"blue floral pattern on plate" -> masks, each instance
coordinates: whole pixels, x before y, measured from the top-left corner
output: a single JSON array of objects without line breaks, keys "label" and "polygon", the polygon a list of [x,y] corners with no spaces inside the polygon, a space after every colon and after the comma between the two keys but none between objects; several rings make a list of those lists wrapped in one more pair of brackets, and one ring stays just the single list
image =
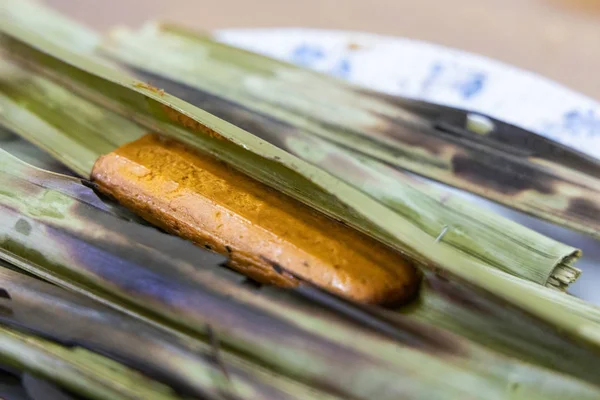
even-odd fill
[{"label": "blue floral pattern on plate", "polygon": [[345,79],[349,79],[351,71],[351,61],[349,55],[344,55],[340,57],[328,52],[320,46],[316,44],[302,43],[292,49],[289,57],[285,58],[291,62],[308,68],[317,69],[334,76]]},{"label": "blue floral pattern on plate", "polygon": [[574,109],[566,111],[558,122],[553,122],[549,123],[542,129],[542,133],[550,137],[560,139],[561,133],[566,132],[570,137],[577,138],[596,138],[600,137],[600,115],[593,109],[590,108],[586,109]]}]

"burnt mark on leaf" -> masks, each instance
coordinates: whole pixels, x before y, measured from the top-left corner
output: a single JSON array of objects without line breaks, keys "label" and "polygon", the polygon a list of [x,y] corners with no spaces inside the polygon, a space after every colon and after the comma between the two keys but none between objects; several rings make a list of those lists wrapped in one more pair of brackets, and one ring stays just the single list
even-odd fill
[{"label": "burnt mark on leaf", "polygon": [[257,290],[261,288],[262,288],[263,285],[259,282],[251,278],[247,277],[246,278],[242,280],[241,285],[251,289]]},{"label": "burnt mark on leaf", "polygon": [[82,185],[86,187],[95,191],[99,190],[99,186],[97,183],[87,179],[82,179],[80,180],[82,184]]},{"label": "burnt mark on leaf", "polygon": [[566,210],[568,214],[574,215],[582,219],[589,221],[597,221],[600,217],[600,204],[595,202],[592,200],[584,198],[575,198],[570,200],[567,210]]},{"label": "burnt mark on leaf", "polygon": [[415,125],[411,125],[405,121],[388,117],[383,115],[377,115],[382,121],[379,125],[372,127],[367,127],[365,130],[375,135],[386,137],[394,140],[404,145],[412,147],[417,147],[425,150],[433,155],[441,155],[445,147],[447,147],[448,143],[436,136],[434,129],[429,129],[425,127],[419,127]]},{"label": "burnt mark on leaf", "polygon": [[452,302],[460,305],[468,309],[484,314],[489,311],[482,302],[477,300],[481,297],[474,292],[465,288],[455,284],[446,277],[430,274],[425,281],[425,285],[429,286],[434,291]]},{"label": "burnt mark on leaf", "polygon": [[554,194],[554,188],[555,178],[525,163],[517,163],[489,153],[482,156],[476,156],[473,154],[457,154],[452,159],[452,170],[457,179],[466,180],[481,190],[491,190],[506,195],[515,195],[523,191],[530,190],[534,190],[543,194]]},{"label": "burnt mark on leaf", "polygon": [[275,272],[281,275],[282,273],[283,275],[284,271],[282,267],[278,263],[272,262],[271,264]]},{"label": "burnt mark on leaf", "polygon": [[13,310],[9,307],[0,304],[0,315],[5,316],[12,316],[13,314]]},{"label": "burnt mark on leaf", "polygon": [[594,158],[540,135],[517,126],[486,116],[493,125],[493,130],[483,138],[466,130],[468,116],[473,114],[478,115],[482,114],[467,110],[430,103],[382,93],[366,89],[355,89],[355,92],[362,96],[367,96],[397,108],[401,112],[413,113],[415,117],[433,122],[442,122],[454,127],[466,133],[467,145],[469,141],[477,142],[482,140],[488,147],[501,149],[508,154],[523,155],[544,159],[563,166],[594,176],[600,175],[600,162]]},{"label": "burnt mark on leaf", "polygon": [[270,265],[275,272],[283,277],[291,279],[294,281],[298,281],[298,277],[292,272],[288,270],[280,264],[264,256],[260,256],[261,259],[266,263]]},{"label": "burnt mark on leaf", "polygon": [[260,258],[265,262],[270,265],[277,274],[281,275],[285,273],[285,271],[283,267],[278,263],[266,257],[261,255]]},{"label": "burnt mark on leaf", "polygon": [[442,353],[449,354],[460,354],[463,348],[460,342],[454,336],[434,327],[428,326],[396,312],[372,305],[356,302],[325,290],[306,281],[296,289],[296,293],[316,304],[335,313],[336,315],[356,324],[362,328],[369,330],[371,334],[376,334],[427,353],[436,354]]},{"label": "burnt mark on leaf", "polygon": [[516,149],[521,149],[530,153],[531,157],[541,158],[572,169],[588,174],[592,176],[596,176],[600,174],[600,162],[593,158],[559,143],[516,126],[509,124],[490,118],[494,122],[495,128],[489,136],[494,141]]},{"label": "burnt mark on leaf", "polygon": [[403,336],[402,342],[414,348],[420,349],[421,351],[439,355],[440,353],[452,355],[459,355],[466,351],[465,347],[460,339],[444,330],[413,320],[399,313],[395,312],[384,311],[389,321]]},{"label": "burnt mark on leaf", "polygon": [[213,360],[218,367],[225,378],[228,384],[230,384],[230,376],[225,364],[221,356],[220,347],[220,340],[217,333],[209,323],[206,328],[212,352],[211,356]]}]

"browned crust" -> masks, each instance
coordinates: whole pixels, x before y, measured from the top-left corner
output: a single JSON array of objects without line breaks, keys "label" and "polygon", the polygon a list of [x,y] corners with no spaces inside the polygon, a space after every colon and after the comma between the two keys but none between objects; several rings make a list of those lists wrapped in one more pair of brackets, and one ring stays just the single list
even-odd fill
[{"label": "browned crust", "polygon": [[343,296],[366,303],[388,303],[402,301],[412,296],[418,284],[418,276],[414,267],[397,253],[374,240],[329,218],[210,157],[193,152],[180,143],[150,134],[98,159],[93,169],[92,178],[102,191],[112,196],[150,222],[169,232],[190,240],[196,244],[229,256],[233,268],[260,282],[285,286],[295,285],[296,281],[281,271],[288,271]]}]

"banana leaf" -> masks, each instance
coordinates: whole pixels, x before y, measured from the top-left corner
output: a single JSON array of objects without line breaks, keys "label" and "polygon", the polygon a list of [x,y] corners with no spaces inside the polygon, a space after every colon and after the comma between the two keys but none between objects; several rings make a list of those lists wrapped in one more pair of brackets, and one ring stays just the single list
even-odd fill
[{"label": "banana leaf", "polygon": [[283,120],[289,124],[397,168],[401,168],[482,196],[505,205],[598,238],[600,230],[600,196],[600,162],[542,137],[518,128],[503,129],[499,122],[489,119],[492,129],[482,130],[473,127],[474,123],[462,113],[446,108],[365,90],[336,79],[217,42],[209,36],[169,24],[149,23],[140,30],[116,29],[103,44],[103,52],[130,65],[171,78],[222,96],[252,110]]},{"label": "banana leaf", "polygon": [[[169,320],[171,324],[207,335],[207,325],[217,332],[225,344],[285,371],[292,376],[301,377],[326,388],[330,387],[350,398],[358,397],[366,398],[368,393],[384,390],[385,384],[399,379],[386,364],[379,365],[368,357],[356,355],[353,349],[345,350],[339,346],[301,331],[296,332],[291,324],[271,318],[259,309],[236,306],[235,298],[214,291],[220,283],[213,278],[203,288],[189,283],[191,277],[203,276],[208,266],[221,259],[179,239],[160,233],[154,229],[129,222],[86,202],[80,203],[64,193],[48,189],[25,181],[17,182],[3,180],[2,188],[11,187],[13,202],[8,198],[2,214],[2,226],[14,228],[19,235],[3,234],[2,248],[4,257],[15,264],[54,282],[82,292],[89,291],[96,297],[128,309],[142,308],[147,313],[160,314],[156,318]],[[13,165],[4,169],[5,178],[19,170]],[[186,255],[186,263],[177,262],[177,255]],[[371,374],[376,374],[368,385],[364,380]],[[400,388],[396,387],[388,396],[397,395]],[[26,204],[13,200],[28,197]],[[192,253],[184,251],[186,244],[192,249]],[[22,259],[34,260],[34,266]],[[216,272],[230,273],[219,268]],[[50,176],[42,182],[51,182]]]},{"label": "banana leaf", "polygon": [[[308,284],[293,291],[275,288],[257,288],[243,284],[242,276],[205,260],[207,253],[196,246],[148,227],[130,222],[102,208],[93,206],[87,196],[80,200],[77,195],[89,187],[73,190],[74,178],[48,173],[42,179],[40,171],[21,163],[4,153],[1,164],[2,194],[0,256],[17,266],[50,281],[99,299],[109,305],[153,321],[154,326],[198,340],[207,340],[210,331],[218,332],[223,348],[251,361],[342,398],[399,398],[463,399],[476,398],[505,399],[600,398],[600,386],[592,386],[544,368],[500,355],[430,324],[406,319],[399,314],[386,318],[378,308],[363,308],[340,299],[334,299],[346,306],[324,307],[321,292]],[[534,333],[548,331],[541,337],[531,337],[532,343],[539,339],[546,346],[548,338],[563,343],[562,351],[578,360],[579,365],[597,360],[596,350],[564,339],[533,317],[530,321]],[[22,311],[19,319],[43,325],[43,311],[40,317]],[[29,296],[37,296],[41,291],[32,286]],[[597,378],[589,372],[585,378],[591,383]],[[508,312],[511,308],[501,303],[495,306]],[[356,318],[364,310],[368,318]],[[516,310],[512,317],[525,317]],[[574,374],[585,375],[585,367]],[[456,299],[457,307],[464,299]],[[103,339],[95,338],[95,346]],[[443,285],[434,290],[444,291]]]},{"label": "banana leaf", "polygon": [[49,381],[34,376],[29,373],[24,373],[21,380],[23,386],[28,396],[29,400],[77,400],[72,395]]},{"label": "banana leaf", "polygon": [[[472,340],[485,342],[486,346],[495,347],[510,355],[518,355],[531,361],[563,371],[580,370],[584,377],[588,375],[589,369],[579,362],[565,362],[559,355],[567,345],[551,337],[543,340],[536,338],[536,345],[523,346],[523,342],[515,340],[515,346],[511,344],[511,337],[528,331],[522,328],[523,322],[518,324],[514,321],[496,318],[501,309],[489,315],[477,312],[473,317],[479,322],[465,321],[461,324],[456,322],[455,314],[460,312],[443,303],[445,298],[432,293],[421,296],[428,300],[438,299],[441,303],[433,301],[424,301],[417,307],[411,309],[411,313],[420,314],[425,318],[429,315],[435,315],[438,325],[447,326],[457,334],[468,335]],[[31,80],[13,79],[19,83],[18,88],[31,87],[32,94],[42,92],[41,88],[45,88],[48,98],[45,102],[43,97],[36,101],[28,100],[29,110],[35,111],[34,118],[22,118],[17,120],[21,128],[20,133],[28,137],[34,132],[33,141],[38,136],[51,138],[57,127],[68,136],[85,146],[85,137],[102,137],[97,133],[114,127],[108,124],[104,120],[114,121],[114,117],[109,110],[100,111],[98,107],[81,97],[72,94],[67,97],[67,91],[36,75]],[[46,174],[34,169],[27,169],[26,179],[42,187],[59,188],[64,192],[65,184],[60,185],[52,184],[53,180]],[[114,206],[107,202],[99,202],[84,193],[90,192],[74,181],[70,195],[83,199],[101,209],[114,211]],[[132,130],[135,135],[142,134],[142,130],[127,120],[117,131],[126,138]],[[60,120],[54,116],[54,109],[73,109],[77,108],[86,112],[61,114]],[[90,114],[102,116],[102,119],[95,119],[92,124],[86,123],[85,117]],[[571,297],[559,296],[556,300],[567,302]],[[510,334],[498,335],[499,327],[508,327],[501,331]],[[89,150],[97,152],[97,144]],[[131,215],[120,215],[126,218],[133,219]],[[12,170],[19,170],[18,166],[12,166]],[[22,102],[22,98],[16,97],[17,101]],[[536,337],[545,336],[536,333]],[[422,293],[427,293],[425,286]],[[108,142],[107,147],[114,146]],[[582,304],[577,308],[584,308]],[[568,360],[575,360],[574,356]],[[520,317],[517,322],[523,321]],[[526,334],[524,340],[528,340]]]},{"label": "banana leaf", "polygon": [[23,161],[27,163],[43,169],[63,174],[71,175],[73,173],[58,160],[39,148],[24,140],[20,137],[0,127],[0,148],[13,155]]},{"label": "banana leaf", "polygon": [[564,306],[551,303],[528,288],[517,289],[516,285],[502,273],[497,273],[482,262],[469,258],[457,250],[439,243],[402,216],[363,193],[317,168],[202,110],[86,56],[79,55],[52,43],[11,21],[1,21],[3,56],[25,68],[32,68],[77,93],[107,108],[118,112],[148,129],[175,138],[201,151],[209,153],[256,179],[368,234],[397,249],[426,269],[442,272],[452,279],[477,288],[480,292],[493,294],[518,307],[541,318],[565,334],[593,345],[599,345],[598,326],[571,312]]},{"label": "banana leaf", "polygon": [[174,400],[179,398],[170,388],[148,378],[114,361],[97,354],[78,347],[68,347],[28,333],[23,332],[0,325],[0,361],[21,370],[26,370],[56,382],[76,393],[82,394],[91,399],[106,400],[133,400],[137,399],[160,400]]},{"label": "banana leaf", "polygon": [[[375,197],[422,229],[434,239],[448,226],[443,242],[506,272],[529,279],[540,284],[564,289],[578,277],[579,271],[570,265],[579,255],[579,251],[538,234],[517,224],[454,198],[450,200],[442,191],[427,187],[428,193],[421,189],[417,182],[380,164],[369,165],[369,160],[363,160],[319,139],[305,135],[268,118],[241,110],[222,101],[171,85],[176,93],[209,111],[214,113],[305,159],[323,167]],[[125,119],[107,111],[38,74],[28,73],[4,61],[5,78],[0,80],[0,105],[11,112],[0,119],[5,126],[9,127],[35,143],[40,143],[40,138],[49,138],[45,148],[64,159],[73,153],[75,158],[65,161],[84,176],[99,155],[143,135],[146,130]],[[61,150],[68,141],[74,142],[69,153]],[[62,139],[57,130],[67,133],[68,138]],[[90,154],[81,163],[75,164],[85,154]],[[358,174],[364,178],[360,181],[356,180]]]},{"label": "banana leaf", "polygon": [[581,271],[571,265],[581,256],[579,250],[546,237],[498,215],[478,207],[442,189],[355,152],[335,145],[287,123],[253,111],[237,103],[230,102],[216,95],[162,77],[137,70],[137,76],[155,86],[166,90],[170,93],[237,126],[242,128],[308,162],[320,167],[349,184],[355,186],[401,215],[435,239],[439,237],[444,243],[507,273],[547,286],[565,289],[578,278]]},{"label": "banana leaf", "polygon": [[2,370],[0,373],[0,395],[3,400],[37,400],[37,399],[29,397],[26,392],[20,381],[16,378],[14,374],[8,373]]},{"label": "banana leaf", "polygon": [[[13,63],[3,58],[0,62],[2,76],[0,98],[0,106],[4,110],[0,115],[0,119],[4,127],[20,135],[61,161],[80,176],[88,177],[95,161],[101,154],[105,154],[124,144],[134,140],[146,133],[146,129],[115,113],[108,112],[79,96],[74,95],[71,91],[58,85],[38,74],[28,74]],[[69,151],[63,151],[68,147]]]},{"label": "banana leaf", "polygon": [[[308,313],[308,317],[302,319],[296,318],[301,314],[298,312],[290,312],[290,308],[277,303],[282,302],[285,297],[281,292],[277,291],[277,295],[270,299],[261,300],[261,304],[270,304],[269,312],[273,312],[273,308],[279,310],[278,318],[282,314],[288,315],[286,322],[294,323],[294,321],[301,326],[304,330],[308,330],[311,333],[317,332],[327,338],[335,337],[339,341],[351,348],[356,352],[367,354],[371,357],[378,357],[397,368],[401,366],[406,369],[402,376],[406,376],[406,371],[410,371],[414,375],[415,373],[423,379],[417,384],[409,389],[410,392],[407,397],[420,396],[415,398],[422,398],[424,393],[430,394],[431,391],[425,392],[421,391],[423,387],[428,387],[432,380],[443,378],[443,382],[435,382],[441,386],[446,386],[446,389],[453,388],[449,391],[444,391],[445,396],[442,398],[452,398],[453,394],[456,397],[463,395],[459,398],[471,398],[473,393],[464,390],[465,386],[479,393],[474,398],[486,397],[487,398],[535,398],[540,395],[540,398],[552,398],[552,396],[558,396],[555,398],[597,398],[597,393],[594,392],[595,388],[583,386],[580,382],[574,381],[559,375],[553,374],[547,370],[541,369],[525,364],[518,363],[513,359],[506,359],[501,357],[491,356],[487,352],[481,353],[474,350],[468,355],[478,354],[480,358],[475,359],[479,361],[472,364],[468,362],[458,362],[461,358],[456,353],[442,353],[440,345],[443,341],[438,337],[434,335],[427,335],[433,327],[429,325],[420,325],[414,321],[409,324],[402,324],[403,320],[398,320],[399,314],[393,314],[396,323],[403,327],[404,331],[396,332],[397,334],[394,342],[394,346],[398,346],[397,341],[408,345],[398,338],[406,337],[407,333],[411,341],[405,340],[411,344],[410,348],[414,351],[417,349],[423,351],[428,354],[415,354],[412,352],[399,352],[402,354],[395,354],[399,348],[393,347],[389,342],[378,342],[367,339],[372,339],[372,333],[363,337],[358,334],[360,328],[364,329],[364,323],[359,327],[353,327],[353,329],[343,330],[341,326],[335,323],[337,315],[329,316],[323,319],[317,318],[315,316],[326,315],[319,308],[318,312]],[[524,285],[522,281],[510,278],[500,272],[496,272],[489,270],[490,274],[486,276],[503,289],[508,289],[521,290],[529,300],[536,298],[535,304],[531,304],[527,307],[530,311],[539,312],[539,306],[540,304],[549,309],[553,307],[560,312],[557,313],[562,317],[553,319],[549,318],[550,322],[556,324],[553,326],[540,321],[526,312],[525,313],[502,302],[498,298],[493,295],[487,294],[479,288],[473,288],[473,284],[465,284],[464,279],[469,276],[460,273],[456,271],[456,267],[452,268],[450,263],[462,260],[456,253],[445,251],[440,248],[441,255],[450,256],[449,264],[444,264],[440,258],[434,258],[427,263],[423,262],[423,267],[430,267],[430,269],[445,278],[440,281],[445,282],[448,277],[453,285],[458,285],[461,289],[466,290],[466,295],[461,297],[446,287],[435,286],[439,294],[450,292],[457,304],[464,303],[469,306],[474,304],[479,306],[479,301],[486,300],[496,303],[497,307],[504,309],[507,313],[514,312],[513,317],[518,319],[520,317],[528,317],[537,323],[540,327],[539,331],[548,333],[553,336],[566,341],[577,346],[586,353],[590,355],[595,359],[597,349],[593,347],[594,343],[597,337],[597,332],[596,319],[586,315],[587,310],[580,308],[580,304],[575,304],[570,301],[563,301],[555,296],[560,294],[546,291],[546,290],[536,286]],[[128,300],[132,302],[137,302],[137,306],[154,304],[143,300],[148,300],[137,296],[127,296],[123,295],[122,288],[124,287],[128,288],[127,284],[133,284],[139,280],[135,279],[125,279],[117,282],[118,276],[108,274],[110,278],[108,284],[102,280],[94,279],[94,275],[88,282],[89,275],[89,271],[100,271],[94,268],[99,266],[92,261],[100,261],[101,258],[94,259],[93,257],[86,259],[93,265],[87,265],[88,269],[81,264],[73,263],[73,258],[69,257],[71,253],[66,254],[60,252],[60,246],[56,246],[58,249],[50,248],[43,248],[44,252],[41,258],[33,253],[33,257],[38,261],[44,261],[44,256],[49,254],[55,257],[54,260],[58,259],[67,260],[67,262],[59,263],[62,265],[56,265],[46,262],[44,266],[40,267],[37,263],[25,258],[19,257],[15,252],[31,257],[32,253],[28,251],[26,246],[19,246],[19,241],[16,246],[13,241],[9,246],[4,248],[3,255],[6,259],[9,259],[22,267],[31,271],[35,271],[49,279],[54,279],[54,281],[79,290],[95,297],[101,299],[117,308],[123,308],[129,310],[136,308],[129,304],[124,307],[116,303]],[[397,233],[402,231],[395,231],[389,226],[384,224],[384,219],[379,218],[375,218],[375,226],[374,228],[365,223],[366,227],[355,221],[361,222],[361,218],[355,218],[354,223],[360,228],[369,231],[367,228],[373,229],[372,234],[379,237],[383,240],[388,240],[393,245],[400,247],[395,241],[399,239],[396,235],[403,239],[405,238]],[[57,217],[52,213],[61,207],[55,208],[56,202],[52,194],[49,198],[45,198],[43,202],[33,202],[39,209],[34,206],[31,210],[27,210],[28,212],[32,210],[34,214],[41,210],[45,212],[50,211],[49,215],[42,215],[42,219],[45,217]],[[303,173],[314,171],[304,164],[298,162],[298,165],[293,165],[292,161],[300,161],[290,157],[284,153],[278,153],[274,151],[274,157],[279,157],[277,161],[281,161],[286,164],[288,168],[299,170]],[[166,320],[170,321],[169,324],[174,324],[181,328],[181,312],[186,310],[178,309],[173,313],[167,312],[172,310],[165,312],[164,308],[159,307],[160,315]],[[200,321],[205,321],[208,316],[200,314],[192,314],[193,318],[182,318],[190,330],[199,331]],[[182,281],[187,282],[191,281],[190,268],[184,268],[182,269],[177,269],[178,273],[185,274],[186,278],[180,280],[174,279],[173,281],[165,278],[174,278],[168,274],[164,274],[165,280],[172,289],[174,287],[181,288],[176,284]],[[556,329],[558,323],[569,311],[575,315],[568,322],[568,330],[566,335],[564,335]],[[245,291],[240,293],[237,287],[233,288],[228,286],[230,290],[228,300],[235,292],[236,298],[241,297],[247,301],[249,299],[258,302],[252,294]],[[485,385],[486,391],[485,393],[478,390],[479,385],[470,386],[470,384],[479,382],[480,384],[491,376],[499,376],[497,385],[490,385],[490,381]],[[135,83],[135,88],[149,91],[145,94],[154,93],[160,96],[165,96],[165,94],[154,88],[140,83]],[[96,101],[107,101],[101,91],[100,95],[96,96],[97,92],[85,90],[77,92],[81,94],[85,93],[88,98],[92,98]],[[326,175],[315,174],[317,178],[316,182],[322,184],[312,188],[318,192],[318,187],[327,194],[328,190],[334,190],[323,185]],[[236,342],[233,346],[237,346],[238,351],[240,351],[240,343],[234,339],[239,339],[237,335],[232,335],[229,330],[224,337],[227,341],[228,345],[232,347],[231,343]],[[191,129],[200,129],[204,127],[199,124],[195,124],[189,120],[180,117],[179,122]],[[223,316],[211,314],[207,318],[215,318],[218,326],[227,326],[227,322]],[[22,224],[17,224],[18,221],[11,225],[6,225],[8,230],[11,226],[22,236],[24,234],[16,229],[27,231],[27,227]],[[142,111],[141,115],[132,116],[139,122],[145,123],[147,127],[152,123],[144,118],[144,114]],[[176,130],[164,129],[163,133],[181,137],[184,133]],[[350,205],[355,207],[355,212],[360,215],[356,207],[360,202],[361,196],[356,197],[349,201]],[[288,365],[284,368],[286,372],[295,376],[299,374],[298,370]],[[453,349],[464,349],[456,343],[459,341],[465,345],[469,342],[464,341],[460,338],[455,338],[457,342],[452,341]],[[60,273],[64,274],[64,271],[73,271],[76,278],[75,280],[71,275],[70,279],[64,279],[64,276],[61,277]],[[64,77],[57,76],[53,71],[44,71],[44,75],[49,75],[61,82]],[[418,375],[424,372],[417,368],[418,365],[426,365],[433,370],[425,372],[425,376]],[[25,242],[29,246],[29,250],[33,249],[37,250],[39,243],[35,243],[34,238],[30,242]],[[433,396],[425,395],[428,398],[436,398],[436,393],[441,393],[442,389],[438,389],[438,385],[434,385]],[[131,268],[126,271],[132,271],[132,275],[135,276],[135,273],[142,273],[142,276],[146,276],[141,270],[135,268]],[[94,293],[89,293],[90,285],[102,288]],[[87,237],[88,241],[91,237],[92,247],[94,242],[98,245],[97,237],[92,235]],[[215,285],[215,281],[211,281],[212,285],[208,285],[210,289],[223,288],[223,286]],[[501,297],[507,297],[514,300],[514,297],[508,296],[496,287],[496,293],[501,293]],[[427,277],[426,282],[434,282],[431,278],[436,276],[431,273],[427,272]],[[354,192],[343,185],[341,187],[345,193],[357,194]],[[360,392],[362,398],[366,393],[370,396],[374,393],[365,392],[363,388],[357,388]],[[223,136],[219,137],[215,137],[214,132],[209,131],[212,139],[228,139]],[[413,251],[417,254],[424,249],[417,246],[416,249],[408,249],[409,252]],[[465,261],[466,265],[471,267],[471,271],[480,271],[474,267],[472,263]],[[8,202],[12,207],[15,204],[14,195],[11,203],[10,195],[7,195]],[[106,247],[112,248],[115,246],[107,246],[100,241],[100,245],[101,249],[106,251]],[[370,309],[368,315],[379,314],[380,310],[374,310]],[[151,272],[160,275],[161,271],[160,269],[151,268]],[[574,334],[573,328],[579,327],[583,328],[578,332],[581,335]],[[435,357],[427,352],[433,349],[437,350]],[[120,112],[131,117],[126,111],[131,109],[124,108],[126,110],[120,109]],[[444,335],[436,331],[442,338],[447,339],[453,336]],[[517,375],[524,380],[515,382],[514,375]],[[433,298],[424,290],[422,293],[429,299]],[[330,329],[332,324],[336,325],[340,329],[334,330]],[[225,312],[224,315],[240,315],[232,312]],[[151,95],[146,98],[152,105],[151,98],[157,99]],[[197,275],[191,274],[197,277],[193,281],[197,283],[201,281]],[[56,240],[56,236],[60,239],[60,235],[54,235],[47,236]],[[243,349],[242,352],[248,352],[247,346],[241,345]],[[534,385],[523,382],[528,380],[535,381]],[[60,227],[69,231],[69,226],[68,224]],[[81,237],[81,231],[74,231],[78,233],[73,237]],[[9,232],[8,237],[20,237],[17,235],[10,235],[15,232]],[[424,348],[421,346],[424,341],[430,345]],[[127,92],[121,92],[127,101],[132,99],[123,94]],[[349,308],[354,313],[359,312],[354,307]],[[100,268],[105,272],[110,272],[109,268]],[[385,235],[386,230],[391,230],[392,234]],[[249,149],[259,153],[252,145]],[[482,309],[480,313],[489,312],[490,310]],[[417,340],[415,345],[415,331],[418,333]],[[548,314],[541,313],[541,317],[548,317]],[[91,207],[95,210],[103,210],[99,207]],[[454,275],[450,273],[445,272],[445,268],[454,273]],[[159,124],[158,127],[166,128],[166,125]],[[347,203],[343,197],[340,204]],[[72,221],[78,221],[77,217],[69,219]],[[449,357],[446,359],[440,357],[442,354]],[[146,309],[146,312],[158,312],[154,309],[150,311]],[[451,383],[458,382],[459,388]],[[87,248],[84,246],[77,246],[78,249]],[[266,296],[267,293],[261,289],[261,293]],[[371,217],[364,216],[367,222]],[[397,219],[390,222],[403,222]],[[162,319],[159,325],[163,326],[164,322]],[[481,284],[481,280],[475,279],[476,282]],[[339,197],[340,193],[333,193],[334,195]],[[84,277],[83,281],[87,281],[84,283],[80,282],[82,277]],[[451,370],[452,374],[445,374],[442,372],[450,372]],[[378,389],[385,392],[385,387]],[[311,380],[305,376],[301,379]],[[343,388],[349,392],[353,389]],[[336,182],[332,178],[329,183]],[[333,215],[336,215],[335,212],[328,211]],[[265,363],[264,358],[264,354],[261,362]],[[497,368],[489,369],[490,366],[494,366]],[[273,149],[267,146],[267,150],[273,150]],[[419,230],[414,232],[419,236]],[[163,299],[157,299],[160,304]],[[225,132],[219,131],[219,132],[232,134],[230,132]],[[488,354],[487,358],[481,354]],[[254,310],[254,307],[250,307],[249,310]],[[120,98],[121,106],[123,98]],[[247,144],[243,140],[242,145]],[[316,177],[309,175],[311,179]],[[43,179],[44,183],[49,179]],[[42,231],[45,223],[42,223]],[[54,273],[48,273],[48,271],[54,271]],[[439,340],[431,340],[435,337]],[[427,355],[431,356],[430,358],[424,357]],[[593,377],[587,379],[593,381]],[[231,148],[225,150],[233,151]],[[79,251],[85,253],[84,249]],[[241,133],[234,130],[234,133]],[[215,147],[208,147],[209,150]],[[183,293],[190,293],[184,290]],[[132,295],[139,295],[137,292]],[[244,134],[240,136],[244,139]],[[325,211],[328,207],[323,207]],[[377,210],[381,213],[381,208]],[[388,316],[388,323],[390,318],[393,318]],[[294,365],[298,368],[298,363]],[[456,370],[458,366],[460,372]],[[331,379],[330,377],[321,379]],[[310,184],[306,187],[311,188]],[[30,63],[27,60],[25,64]],[[285,157],[281,157],[279,155],[284,155]],[[540,303],[536,302],[542,299]],[[110,230],[111,233],[116,231]],[[403,346],[401,349],[406,350]],[[481,275],[485,274],[481,271]],[[479,371],[479,375],[475,371]],[[348,377],[352,377],[351,373]],[[134,111],[139,111],[134,108]],[[351,220],[352,218],[345,217]],[[48,223],[48,220],[43,222]],[[172,269],[167,270],[172,272]],[[248,310],[248,307],[243,308]],[[195,109],[192,108],[187,111]],[[176,131],[179,133],[172,133]],[[541,289],[545,291],[540,292]],[[396,355],[398,359],[393,356]],[[4,194],[8,193],[7,190]],[[68,185],[72,189],[71,185]],[[39,214],[35,216],[39,217]],[[378,225],[382,225],[380,228]],[[164,292],[162,289],[160,292]],[[587,320],[587,326],[585,324]],[[592,347],[588,347],[590,344]],[[168,289],[166,292],[169,293]],[[335,376],[333,379],[335,381]],[[401,383],[406,384],[406,382]]]},{"label": "banana leaf", "polygon": [[[369,160],[326,142],[287,122],[253,112],[242,105],[217,96],[220,92],[206,92],[195,82],[203,76],[187,80],[186,66],[172,61],[164,73],[179,80],[191,82],[196,90],[152,74],[137,72],[145,80],[157,87],[167,88],[169,92],[290,152],[305,160],[322,167],[334,175],[368,193],[408,219],[435,239],[444,231],[444,242],[503,271],[547,286],[565,289],[578,278],[580,271],[571,265],[581,254],[574,248],[546,238],[496,215],[455,198],[449,199],[449,194],[423,181],[419,182],[402,173],[373,160]],[[58,44],[65,44],[81,53],[90,53],[93,48],[81,46],[78,37],[94,37],[94,32],[64,18],[57,18],[53,12],[38,6],[36,14],[52,27],[39,27],[35,19],[20,18],[27,28],[41,33]],[[38,82],[27,88],[21,83],[11,90],[13,96],[18,95],[31,99],[41,92],[54,101],[58,97],[65,100],[67,94],[59,86],[51,93]],[[23,15],[31,11],[31,6],[22,8],[14,4],[11,9],[13,13]],[[70,38],[54,32],[61,29],[81,33]],[[145,70],[156,71],[152,60],[145,64],[134,63]],[[67,103],[66,110],[85,101],[78,99]],[[127,60],[134,58],[137,51],[127,52]],[[507,253],[511,258],[510,262],[505,262]],[[184,69],[181,74],[176,73],[180,68]],[[38,115],[45,114],[36,109]],[[50,101],[42,99],[43,104]]]},{"label": "banana leaf", "polygon": [[68,42],[72,48],[85,52],[93,51],[99,44],[100,40],[99,36],[93,31],[72,19],[36,0],[0,0],[0,7],[1,17],[20,24],[28,29],[36,32],[60,43]]},{"label": "banana leaf", "polygon": [[113,310],[87,298],[5,268],[0,268],[0,279],[4,296],[0,303],[4,310],[10,310],[10,314],[0,316],[0,324],[19,329],[24,329],[58,342],[80,347],[106,356],[156,379],[176,389],[177,393],[198,398],[220,398],[235,394],[236,398],[251,399],[265,399],[336,398],[276,375],[258,366],[251,368],[240,358],[220,348],[216,362],[214,348],[202,342],[184,339]]}]

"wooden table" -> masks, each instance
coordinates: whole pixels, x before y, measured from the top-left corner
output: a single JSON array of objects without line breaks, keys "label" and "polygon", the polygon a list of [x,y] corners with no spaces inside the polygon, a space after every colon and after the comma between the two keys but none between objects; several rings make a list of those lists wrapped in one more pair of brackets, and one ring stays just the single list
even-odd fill
[{"label": "wooden table", "polygon": [[424,40],[481,54],[539,73],[599,100],[600,94],[600,0],[334,0],[221,0],[217,1],[199,0],[45,0],[50,4],[98,29],[105,29],[118,24],[139,24],[148,19],[161,18],[182,23],[198,29],[210,29],[230,27],[254,27],[299,26],[354,30],[388,34]]}]

